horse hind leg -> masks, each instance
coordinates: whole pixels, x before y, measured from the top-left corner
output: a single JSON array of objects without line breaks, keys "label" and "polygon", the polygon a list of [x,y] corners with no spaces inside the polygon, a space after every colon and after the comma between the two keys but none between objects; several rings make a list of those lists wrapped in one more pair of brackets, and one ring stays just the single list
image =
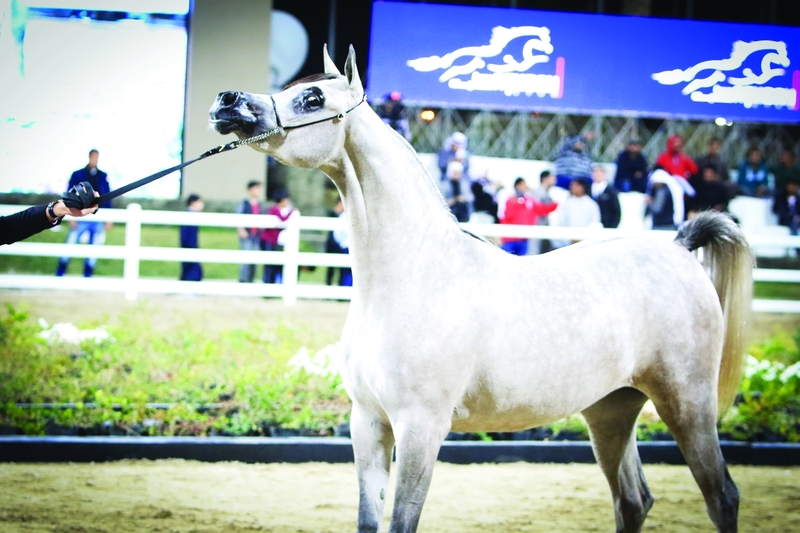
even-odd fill
[{"label": "horse hind leg", "polygon": [[357,529],[359,533],[374,533],[378,531],[383,514],[389,477],[394,439],[391,429],[378,415],[368,412],[355,403],[351,412],[351,427],[352,441],[359,485],[359,505]]},{"label": "horse hind leg", "polygon": [[654,394],[652,398],[658,412],[672,433],[705,499],[707,511],[718,532],[725,533],[733,533],[737,532],[739,492],[728,471],[719,443],[716,424],[717,418],[717,405],[716,388],[708,386],[703,388],[673,385],[670,390],[679,392],[674,396],[663,399]]},{"label": "horse hind leg", "polygon": [[622,388],[611,393],[582,412],[589,427],[594,454],[609,483],[614,503],[617,533],[640,533],[644,521],[654,501],[644,476],[636,444],[635,424],[642,407],[647,400],[647,396],[634,388]]}]

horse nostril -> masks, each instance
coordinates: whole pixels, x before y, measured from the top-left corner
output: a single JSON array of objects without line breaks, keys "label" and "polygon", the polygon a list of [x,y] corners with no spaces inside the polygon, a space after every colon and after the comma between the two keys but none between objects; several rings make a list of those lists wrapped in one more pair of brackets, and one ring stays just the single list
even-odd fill
[{"label": "horse nostril", "polygon": [[218,99],[220,103],[220,107],[229,108],[234,106],[237,102],[239,98],[239,92],[233,91],[227,91],[219,94]]}]

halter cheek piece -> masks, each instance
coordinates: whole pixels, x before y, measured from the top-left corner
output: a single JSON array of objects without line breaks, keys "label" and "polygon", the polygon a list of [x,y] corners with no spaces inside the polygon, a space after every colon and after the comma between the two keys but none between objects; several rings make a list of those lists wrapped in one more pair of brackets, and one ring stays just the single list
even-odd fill
[{"label": "halter cheek piece", "polygon": [[[367,95],[363,94],[362,99],[356,104],[344,112],[336,115],[310,122],[296,125],[283,126],[281,122],[273,96],[270,92],[268,95],[272,104],[276,120],[276,127],[258,135],[244,139],[236,140],[209,150],[195,159],[183,163],[128,184],[113,191],[92,199],[91,205],[97,205],[115,198],[158,179],[207,157],[235,149],[240,146],[262,141],[274,135],[283,133],[288,130],[300,128],[336,119],[340,121],[348,114],[366,101]],[[63,197],[66,206],[68,201],[75,203],[75,197],[70,190]]]}]

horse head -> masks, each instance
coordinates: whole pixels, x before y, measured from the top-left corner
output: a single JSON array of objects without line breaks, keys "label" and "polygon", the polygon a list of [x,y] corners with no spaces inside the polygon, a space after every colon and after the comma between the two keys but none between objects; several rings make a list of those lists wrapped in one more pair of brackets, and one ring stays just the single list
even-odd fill
[{"label": "horse head", "polygon": [[266,139],[250,144],[253,148],[268,154],[289,165],[307,168],[317,168],[333,160],[344,145],[347,114],[358,106],[364,99],[364,89],[357,69],[354,50],[351,45],[345,66],[345,75],[341,74],[331,59],[325,46],[323,51],[325,68],[324,73],[311,76],[292,83],[276,94],[255,94],[239,91],[226,91],[219,94],[210,109],[210,125],[221,134],[235,133],[241,140],[270,132]]}]

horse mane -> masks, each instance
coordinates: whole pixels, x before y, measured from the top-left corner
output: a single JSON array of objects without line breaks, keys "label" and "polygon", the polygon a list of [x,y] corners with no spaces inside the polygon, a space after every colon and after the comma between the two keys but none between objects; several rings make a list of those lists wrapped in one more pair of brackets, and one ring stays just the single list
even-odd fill
[{"label": "horse mane", "polygon": [[305,77],[291,82],[284,86],[283,91],[294,86],[305,83],[311,83],[320,81],[336,79],[341,76],[336,74],[316,73]]}]

